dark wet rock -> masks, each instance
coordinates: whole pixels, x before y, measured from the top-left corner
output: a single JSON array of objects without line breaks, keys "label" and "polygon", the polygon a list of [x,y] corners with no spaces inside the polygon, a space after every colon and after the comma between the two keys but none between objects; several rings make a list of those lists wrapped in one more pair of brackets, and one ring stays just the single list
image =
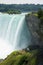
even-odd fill
[{"label": "dark wet rock", "polygon": [[[38,49],[37,57],[37,61],[36,65],[43,65],[43,40],[38,33],[40,31],[39,28],[40,19],[38,19],[38,17],[32,14],[28,16],[26,16],[25,20],[26,18],[26,22],[29,30],[30,30],[31,36],[31,41],[30,46],[27,46],[31,49],[30,50]],[[43,31],[43,30],[42,29],[42,31]],[[37,31],[38,31],[38,32],[37,33]]]},{"label": "dark wet rock", "polygon": [[28,16],[26,16],[25,20],[26,18],[26,22],[29,30],[30,30],[31,36],[31,44],[35,45],[39,45],[42,46],[43,44],[43,40],[40,39],[40,37],[37,32],[39,29],[39,25],[40,21],[37,16],[36,16],[32,14]]}]

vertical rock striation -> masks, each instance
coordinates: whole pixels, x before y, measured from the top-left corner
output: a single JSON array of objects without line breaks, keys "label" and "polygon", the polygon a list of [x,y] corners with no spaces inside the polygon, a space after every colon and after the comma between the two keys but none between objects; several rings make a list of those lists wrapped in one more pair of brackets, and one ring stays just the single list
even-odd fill
[{"label": "vertical rock striation", "polygon": [[[39,23],[40,23],[40,19],[38,19],[38,17],[32,14],[28,16],[28,14],[25,19],[26,19],[26,22],[31,33],[32,38],[31,38],[31,45],[30,46],[31,46],[31,49],[35,49],[36,48],[37,49],[38,48],[38,53],[37,53],[37,62],[36,65],[43,65],[43,38],[39,36],[42,34],[40,33],[41,30],[43,31],[43,27],[41,26],[41,29],[39,29]],[[37,44],[39,47],[37,47]],[[37,33],[39,32],[40,34]],[[41,24],[40,24],[41,25]],[[42,25],[43,25],[43,24]]]},{"label": "vertical rock striation", "polygon": [[26,22],[30,31],[32,37],[31,40],[31,44],[34,45],[40,45],[41,41],[39,44],[40,38],[40,37],[37,32],[39,29],[39,25],[40,21],[37,16],[36,16],[32,14],[28,16],[28,14],[25,19],[26,19]]}]

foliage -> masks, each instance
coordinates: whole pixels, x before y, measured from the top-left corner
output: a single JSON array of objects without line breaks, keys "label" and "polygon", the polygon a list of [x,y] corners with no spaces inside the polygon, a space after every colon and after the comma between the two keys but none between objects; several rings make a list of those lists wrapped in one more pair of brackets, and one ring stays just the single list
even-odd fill
[{"label": "foliage", "polygon": [[1,12],[3,13],[14,14],[21,14],[21,12],[17,10],[9,10],[5,12]]},{"label": "foliage", "polygon": [[36,56],[37,50],[35,54],[33,53],[36,51],[32,52],[28,52],[24,50],[20,51],[16,51],[12,53],[5,59],[4,60],[4,61],[0,63],[0,65],[30,65],[28,64],[32,65],[35,65],[36,61]]},{"label": "foliage", "polygon": [[0,4],[0,12],[5,12],[9,11],[9,8],[12,12],[12,10],[15,11],[16,10],[17,11],[24,12],[37,11],[38,11],[38,9],[43,7],[43,5],[39,5],[38,3],[38,5],[32,4]]},{"label": "foliage", "polygon": [[43,40],[43,10],[40,9],[38,12],[38,17],[40,20],[39,26],[38,35],[39,35],[41,40]]},{"label": "foliage", "polygon": [[38,14],[38,18],[42,17],[43,15],[43,10],[41,9],[39,9]]}]

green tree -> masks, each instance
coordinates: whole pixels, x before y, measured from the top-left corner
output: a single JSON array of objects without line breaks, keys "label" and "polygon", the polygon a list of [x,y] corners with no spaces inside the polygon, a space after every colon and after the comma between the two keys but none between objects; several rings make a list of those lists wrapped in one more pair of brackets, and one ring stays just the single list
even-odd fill
[{"label": "green tree", "polygon": [[38,18],[42,17],[43,15],[43,10],[41,9],[39,9],[38,14]]}]

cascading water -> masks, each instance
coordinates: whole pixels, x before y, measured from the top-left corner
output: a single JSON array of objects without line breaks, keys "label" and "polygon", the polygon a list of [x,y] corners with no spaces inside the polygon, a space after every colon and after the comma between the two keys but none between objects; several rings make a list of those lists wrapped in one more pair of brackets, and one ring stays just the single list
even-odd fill
[{"label": "cascading water", "polygon": [[[24,22],[24,17],[26,16],[23,16],[19,22],[17,28],[14,39],[14,42],[13,43],[17,45],[18,42],[16,41],[20,38],[19,37],[18,35],[19,35]],[[16,47],[16,46],[15,45],[15,47]]]},{"label": "cascading water", "polygon": [[[17,50],[22,49],[27,47],[29,42],[30,42],[30,34],[27,27],[25,20],[25,15],[21,14],[16,15],[12,15],[4,14],[5,15],[1,14],[0,15],[0,52],[1,50],[0,54],[0,58],[4,58],[10,53],[15,50]],[[1,53],[2,53],[2,54],[1,55]]]},{"label": "cascading water", "polygon": [[16,16],[13,16],[10,21],[8,25],[8,27],[6,36],[7,40],[10,33],[11,26],[15,17]]}]

